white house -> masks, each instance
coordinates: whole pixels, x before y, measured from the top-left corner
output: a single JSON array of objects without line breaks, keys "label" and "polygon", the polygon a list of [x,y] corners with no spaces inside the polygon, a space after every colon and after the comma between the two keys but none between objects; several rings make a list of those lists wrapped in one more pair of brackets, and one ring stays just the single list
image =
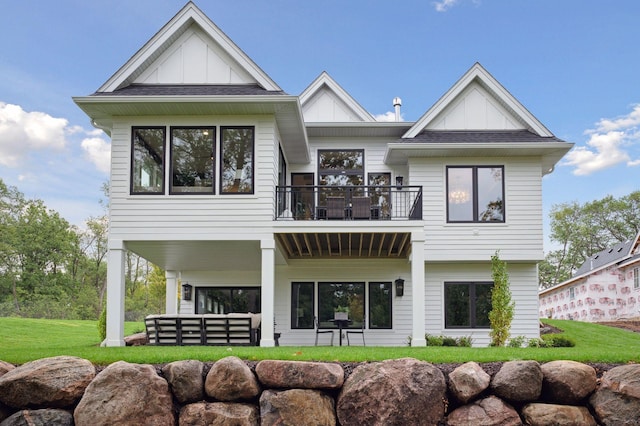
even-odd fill
[{"label": "white house", "polygon": [[629,239],[614,246],[594,254],[585,261],[571,278],[553,287],[539,291],[539,316],[557,319],[569,319],[590,322],[606,321],[639,317],[640,313],[640,233],[633,239]]},{"label": "white house", "polygon": [[[488,345],[489,292],[492,284],[490,257],[498,250],[508,265],[516,308],[511,334],[538,337],[537,263],[543,259],[541,180],[573,145],[558,139],[477,62],[415,122],[378,122],[325,72],[319,75],[300,96],[287,94],[212,22],[191,1],[93,94],[73,100],[111,139],[110,212],[106,346],[123,345],[125,250],[131,250],[167,271],[166,313],[192,313],[261,312],[261,346],[274,346],[276,332],[281,345],[314,345],[316,317],[321,329],[332,329],[334,310],[340,307],[348,309],[352,328],[363,329],[367,345],[404,345],[410,335],[412,346],[425,346],[425,335],[472,336],[476,345]],[[180,287],[188,284],[194,293],[189,301],[179,297]],[[320,344],[329,344],[329,335],[320,335]]]}]

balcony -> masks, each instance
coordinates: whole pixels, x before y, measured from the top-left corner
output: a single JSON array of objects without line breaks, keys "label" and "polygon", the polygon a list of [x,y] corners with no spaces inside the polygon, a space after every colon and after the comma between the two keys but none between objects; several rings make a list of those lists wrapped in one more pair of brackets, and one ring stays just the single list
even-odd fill
[{"label": "balcony", "polygon": [[422,186],[277,186],[276,191],[276,209],[275,220],[345,221],[358,220],[377,221],[400,220],[422,220]]}]

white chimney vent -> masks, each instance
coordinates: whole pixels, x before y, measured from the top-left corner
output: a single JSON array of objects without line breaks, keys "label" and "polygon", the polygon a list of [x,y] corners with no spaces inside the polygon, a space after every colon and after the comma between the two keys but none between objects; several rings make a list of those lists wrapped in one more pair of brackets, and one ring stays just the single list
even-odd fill
[{"label": "white chimney vent", "polygon": [[402,102],[400,98],[398,97],[394,97],[393,101],[393,105],[395,110],[395,121],[398,122],[400,121],[400,108],[402,104]]}]

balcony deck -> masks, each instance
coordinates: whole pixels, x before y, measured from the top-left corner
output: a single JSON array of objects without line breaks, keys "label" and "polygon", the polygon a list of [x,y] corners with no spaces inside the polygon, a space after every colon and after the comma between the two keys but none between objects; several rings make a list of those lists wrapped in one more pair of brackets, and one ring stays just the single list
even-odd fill
[{"label": "balcony deck", "polygon": [[422,186],[277,186],[276,191],[276,209],[275,220],[309,220],[313,221],[322,220],[422,220]]}]

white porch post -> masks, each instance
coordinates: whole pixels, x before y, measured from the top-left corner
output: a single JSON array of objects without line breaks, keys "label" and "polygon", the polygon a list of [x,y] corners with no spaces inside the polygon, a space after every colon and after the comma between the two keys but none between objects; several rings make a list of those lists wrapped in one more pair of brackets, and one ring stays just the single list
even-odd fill
[{"label": "white porch post", "polygon": [[124,311],[125,289],[125,249],[122,241],[109,241],[109,245],[107,269],[107,303],[106,307],[107,311],[106,338],[102,345],[105,346],[125,346],[124,339]]},{"label": "white porch post", "polygon": [[275,290],[275,240],[271,238],[261,240],[261,320],[261,335],[260,346],[265,347],[271,347],[275,346],[274,333],[274,312]]},{"label": "white porch post", "polygon": [[165,309],[165,314],[178,314],[178,304],[177,281],[177,273],[174,271],[165,271],[166,284]]},{"label": "white porch post", "polygon": [[411,346],[426,346],[425,329],[425,274],[424,251],[425,239],[424,232],[412,232],[411,241],[411,267],[412,289],[412,333]]}]

